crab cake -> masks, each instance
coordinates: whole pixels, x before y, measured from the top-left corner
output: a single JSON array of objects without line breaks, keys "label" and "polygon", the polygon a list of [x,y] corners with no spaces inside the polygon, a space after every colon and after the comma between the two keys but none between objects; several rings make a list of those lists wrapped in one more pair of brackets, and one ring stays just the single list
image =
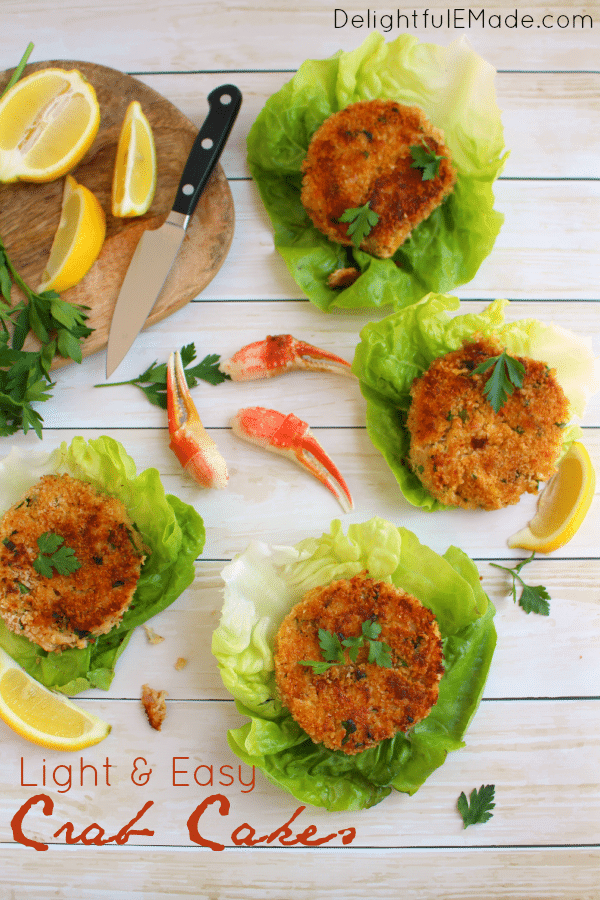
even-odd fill
[{"label": "crab cake", "polygon": [[[401,731],[405,732],[426,716],[437,701],[440,679],[443,673],[442,643],[435,616],[414,597],[388,583],[375,581],[363,574],[310,590],[281,623],[275,642],[275,677],[281,699],[293,717],[315,743],[321,743],[330,749],[356,754]],[[335,663],[322,673],[306,662],[325,660],[320,643],[324,630],[334,642],[356,639],[350,643],[360,645],[356,656],[350,645],[343,649],[344,661]],[[364,623],[381,627],[376,649],[389,651],[388,665],[371,662],[369,642],[361,639]]]},{"label": "crab cake", "polygon": [[[135,592],[144,558],[141,538],[120,500],[98,492],[88,484],[65,474],[44,476],[22,499],[5,514],[0,523],[0,615],[10,630],[23,635],[47,651],[60,650],[70,647],[84,648],[94,637],[108,632],[119,623]],[[68,556],[72,564],[60,563]],[[40,574],[40,556],[44,573]]]},{"label": "crab cake", "polygon": [[[453,189],[457,177],[442,132],[430,123],[419,107],[403,105],[391,100],[372,100],[357,102],[330,116],[313,135],[302,167],[303,175],[301,200],[315,227],[339,244],[350,245],[352,241],[348,234],[348,224],[339,220],[347,209],[358,209],[366,204],[378,215],[378,221],[361,243],[360,248],[380,258],[391,257],[420,222],[427,218]],[[436,177],[424,179],[424,170],[413,167],[411,148],[425,148],[441,157]]]},{"label": "crab cake", "polygon": [[434,361],[426,372],[414,381],[411,390],[412,400],[407,419],[407,427],[410,434],[409,465],[429,492],[443,504],[468,508],[497,509],[517,502],[524,492],[537,493],[540,481],[545,482],[554,474],[562,443],[562,429],[570,417],[569,404],[553,372],[545,363],[518,356],[525,369],[522,387],[516,388],[496,414],[483,390],[491,371],[473,375],[473,370],[488,359],[501,353],[502,348],[490,339],[476,339]]}]

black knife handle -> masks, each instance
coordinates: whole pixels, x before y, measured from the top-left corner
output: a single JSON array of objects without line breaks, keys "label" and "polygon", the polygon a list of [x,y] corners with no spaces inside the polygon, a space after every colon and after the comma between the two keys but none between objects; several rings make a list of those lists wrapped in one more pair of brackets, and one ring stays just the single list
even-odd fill
[{"label": "black knife handle", "polygon": [[241,106],[242,96],[237,87],[227,84],[214,89],[208,96],[209,112],[195,140],[184,168],[172,209],[186,216],[190,216],[193,212],[200,196],[221,154]]}]

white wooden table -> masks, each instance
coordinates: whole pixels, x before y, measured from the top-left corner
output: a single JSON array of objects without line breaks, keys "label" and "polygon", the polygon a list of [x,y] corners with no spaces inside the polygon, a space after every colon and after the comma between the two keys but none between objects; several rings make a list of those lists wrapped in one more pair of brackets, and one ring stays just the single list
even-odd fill
[{"label": "white wooden table", "polygon": [[[204,518],[208,537],[193,586],[151,624],[166,640],[153,647],[137,632],[120,661],[111,690],[80,695],[78,701],[113,724],[112,734],[98,746],[71,756],[41,750],[0,727],[0,898],[218,898],[222,900],[295,900],[299,898],[361,898],[595,900],[600,897],[600,506],[597,496],[583,528],[567,546],[527,567],[527,582],[546,585],[552,597],[550,617],[527,615],[511,601],[503,574],[489,565],[522,556],[506,548],[506,538],[529,520],[535,498],[497,513],[423,513],[408,506],[364,429],[364,402],[352,380],[301,372],[262,384],[199,386],[193,394],[202,419],[229,463],[230,481],[226,492],[202,491],[183,475],[168,446],[166,417],[131,386],[99,392],[93,385],[104,380],[104,353],[59,371],[53,400],[45,404],[43,442],[31,433],[2,439],[0,449],[49,450],[75,435],[111,435],[123,443],[140,469],[157,466],[167,490],[195,506]],[[483,700],[467,736],[467,747],[449,757],[412,798],[398,793],[362,813],[331,813],[307,807],[296,821],[304,827],[314,822],[322,835],[353,826],[357,837],[348,847],[336,839],[316,850],[302,847],[235,848],[230,833],[244,822],[264,832],[286,822],[300,804],[237,761],[228,748],[225,731],[240,721],[210,653],[210,639],[221,609],[220,569],[254,537],[288,544],[325,530],[340,514],[346,524],[380,515],[415,531],[422,541],[442,552],[453,542],[474,558],[497,613],[498,645]],[[335,26],[334,5],[320,0],[291,3],[112,0],[59,4],[43,0],[2,0],[0,7],[0,68],[14,66],[29,41],[36,43],[32,61],[65,58],[97,62],[134,74],[168,98],[198,125],[206,114],[205,96],[214,85],[233,80],[245,99],[222,161],[235,201],[236,231],[228,259],[216,278],[196,300],[140,337],[118,373],[125,379],[193,339],[200,356],[212,351],[227,356],[244,344],[271,334],[290,333],[352,359],[360,329],[374,314],[321,313],[302,296],[273,247],[271,226],[246,169],[245,135],[268,96],[284,84],[305,58],[323,58],[359,45],[369,29]],[[467,23],[468,8],[440,28],[424,27],[424,5],[409,10],[411,34],[443,45],[462,34],[498,71],[496,85],[510,158],[496,189],[497,206],[507,217],[494,249],[472,282],[455,291],[470,311],[499,296],[511,299],[508,318],[535,316],[592,336],[600,353],[600,191],[598,182],[600,18],[597,4],[533,0],[517,12],[533,19],[511,28],[514,5],[490,0],[482,17]],[[355,498],[355,511],[344,517],[334,498],[293,464],[236,440],[229,429],[229,417],[248,404],[291,410],[307,421],[345,475]],[[95,822],[112,835],[152,800],[136,827],[152,831],[120,846],[70,845],[53,835],[65,821],[73,821],[76,835]],[[496,784],[496,809],[490,822],[464,830],[455,806],[459,793],[487,783]],[[55,803],[51,817],[31,813],[28,832],[50,845],[46,853],[14,842],[9,822],[22,803],[40,792]],[[202,818],[203,834],[226,847],[221,853],[192,843],[185,822],[202,800],[217,792],[231,801],[229,816],[211,807]],[[167,717],[161,733],[150,730],[140,705],[140,685],[146,681],[169,692]],[[584,440],[600,472],[600,398],[594,398],[584,420]],[[133,783],[134,761],[152,773],[147,785]],[[447,4],[430,0],[429,13],[446,16]],[[356,3],[344,9],[365,16],[367,7]],[[581,26],[578,14],[593,16],[593,27]],[[190,660],[181,672],[173,667],[179,655]]]}]

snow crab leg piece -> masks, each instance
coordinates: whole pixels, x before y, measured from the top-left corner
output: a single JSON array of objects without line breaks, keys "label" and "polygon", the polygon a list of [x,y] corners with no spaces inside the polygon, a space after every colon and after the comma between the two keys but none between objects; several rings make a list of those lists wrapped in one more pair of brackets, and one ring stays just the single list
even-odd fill
[{"label": "snow crab leg piece", "polygon": [[239,410],[231,422],[233,433],[270,451],[284,455],[296,461],[325,485],[337,498],[346,513],[353,508],[353,501],[348,488],[340,472],[310,431],[308,424],[293,414],[286,415],[277,411],[260,407],[252,407]]},{"label": "snow crab leg piece", "polygon": [[189,391],[179,351],[170,354],[167,369],[167,404],[170,439],[170,447],[183,467],[201,486],[208,487],[223,488],[227,485],[228,477],[227,466],[216,445],[203,426]]},{"label": "snow crab leg piece", "polygon": [[349,363],[340,357],[288,335],[269,336],[265,339],[244,346],[230,358],[220,364],[219,368],[234,381],[248,381],[272,377],[296,369],[303,369],[332,372],[354,377]]}]

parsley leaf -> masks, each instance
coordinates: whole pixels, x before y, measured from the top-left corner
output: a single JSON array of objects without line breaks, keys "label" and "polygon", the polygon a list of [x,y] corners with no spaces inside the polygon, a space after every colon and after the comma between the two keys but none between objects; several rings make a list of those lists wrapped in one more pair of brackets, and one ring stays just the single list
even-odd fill
[{"label": "parsley leaf", "polygon": [[63,536],[50,532],[45,532],[36,540],[40,552],[33,562],[34,569],[44,577],[52,578],[54,568],[58,574],[64,575],[69,574],[79,569],[82,565],[76,557],[73,549],[65,546]]},{"label": "parsley leaf", "polygon": [[348,223],[347,234],[351,239],[354,246],[358,249],[364,239],[368,235],[379,220],[378,214],[371,209],[368,202],[359,208],[347,208],[340,217],[339,222]]},{"label": "parsley leaf", "polygon": [[525,584],[519,573],[524,566],[535,558],[535,551],[531,556],[522,560],[512,568],[505,567],[494,563],[489,564],[509,573],[512,578],[512,588],[511,592],[513,601],[517,602],[517,581],[523,586],[518,601],[518,603],[521,607],[527,613],[533,612],[541,615],[548,616],[550,608],[549,605],[551,598],[546,588],[542,585],[536,586],[529,586]]},{"label": "parsley leaf", "polygon": [[338,635],[320,627],[318,631],[319,642],[323,655],[323,661],[300,661],[301,665],[312,667],[315,674],[324,674],[331,666],[345,663],[344,649]]},{"label": "parsley leaf", "polygon": [[374,663],[381,667],[388,668],[392,668],[391,648],[386,643],[373,640],[369,642],[369,646],[368,663]]},{"label": "parsley leaf", "polygon": [[[155,361],[143,372],[138,376],[129,380],[118,382],[96,384],[95,387],[110,387],[129,384],[135,385],[141,389],[151,403],[163,409],[167,409],[166,385],[167,381],[167,365],[163,363],[159,364]],[[201,379],[215,386],[230,378],[218,368],[220,356],[216,354],[210,354],[194,366],[190,365],[196,357],[196,351],[194,343],[190,343],[182,348],[180,353],[188,387],[193,388]]]},{"label": "parsley leaf", "polygon": [[475,368],[471,374],[481,374],[493,369],[484,386],[484,392],[497,414],[510,395],[514,393],[514,388],[522,388],[525,366],[521,361],[510,356],[504,349],[501,354],[490,358]]},{"label": "parsley leaf", "polygon": [[494,798],[495,790],[495,785],[482,785],[479,790],[475,789],[471,792],[468,802],[464,792],[461,792],[457,802],[457,807],[463,820],[464,828],[474,824],[483,823],[489,820],[494,814],[490,811],[495,808]]},{"label": "parsley leaf", "polygon": [[422,170],[422,181],[433,180],[438,174],[441,161],[445,156],[439,155],[431,148],[423,140],[421,144],[410,147],[410,151],[413,161],[410,168],[418,168]]},{"label": "parsley leaf", "polygon": [[335,663],[337,662],[344,663],[344,651],[340,640],[337,634],[330,632],[325,629],[320,628],[318,632],[319,636],[319,644],[322,650],[325,661]]},{"label": "parsley leaf", "polygon": [[366,620],[362,626],[362,634],[369,647],[368,662],[377,664],[382,667],[388,668],[392,667],[391,649],[387,643],[378,640],[381,630],[381,625],[371,620]]}]

